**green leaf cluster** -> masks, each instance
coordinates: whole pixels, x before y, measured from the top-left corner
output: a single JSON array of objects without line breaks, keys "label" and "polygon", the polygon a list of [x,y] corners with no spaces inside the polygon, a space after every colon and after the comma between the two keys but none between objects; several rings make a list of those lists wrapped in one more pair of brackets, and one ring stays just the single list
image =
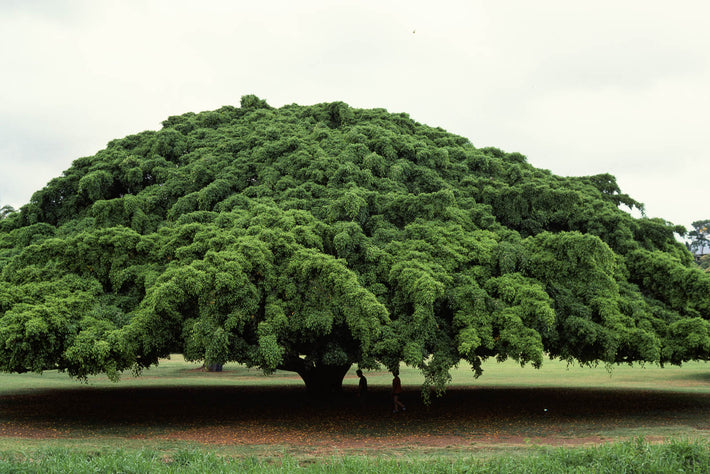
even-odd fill
[{"label": "green leaf cluster", "polygon": [[147,367],[174,351],[211,365],[235,361],[271,372],[277,369],[295,370],[308,381],[313,374],[342,373],[352,364],[371,369],[381,364],[393,370],[402,362],[421,369],[426,385],[443,391],[452,367],[466,359],[480,376],[482,361],[490,357],[540,365],[544,354],[580,363],[681,362],[710,356],[710,276],[696,267],[688,250],[674,238],[685,230],[660,219],[634,218],[618,206],[643,207],[620,191],[613,176],[561,177],[529,165],[524,155],[475,146],[466,139],[381,109],[353,109],[342,102],[273,108],[255,96],[244,96],[239,106],[167,118],[160,131],[148,131],[112,141],[94,156],[77,159],[68,170],[35,193],[27,205],[0,218],[0,370],[18,372],[60,369],[80,378],[103,372],[116,379],[122,371]]}]

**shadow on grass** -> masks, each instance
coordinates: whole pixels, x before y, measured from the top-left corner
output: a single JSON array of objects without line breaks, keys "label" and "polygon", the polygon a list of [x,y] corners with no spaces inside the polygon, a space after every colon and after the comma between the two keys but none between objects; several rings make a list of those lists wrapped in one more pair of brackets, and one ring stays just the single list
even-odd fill
[{"label": "shadow on grass", "polygon": [[472,436],[573,437],[617,429],[683,426],[698,430],[710,430],[710,394],[677,393],[657,391],[549,388],[451,388],[443,398],[434,398],[431,407],[424,406],[417,391],[408,391],[403,398],[409,410],[392,415],[388,391],[377,387],[363,404],[350,391],[325,400],[311,400],[301,387],[174,387],[120,388],[100,389],[85,387],[63,390],[51,390],[0,397],[0,436],[39,437],[66,437],[111,436],[139,437],[174,436],[208,442],[270,443],[282,441],[286,443],[308,442],[315,437],[322,440],[345,436],[354,439],[405,436]]},{"label": "shadow on grass", "polygon": [[672,377],[673,379],[678,381],[685,380],[689,380],[699,382],[704,382],[710,384],[710,367],[707,372],[703,373],[693,373],[683,374],[677,375]]}]

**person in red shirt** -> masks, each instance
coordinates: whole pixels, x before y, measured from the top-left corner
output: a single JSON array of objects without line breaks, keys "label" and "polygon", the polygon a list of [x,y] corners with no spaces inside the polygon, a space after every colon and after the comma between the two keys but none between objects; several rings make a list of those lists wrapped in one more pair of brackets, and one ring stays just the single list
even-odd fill
[{"label": "person in red shirt", "polygon": [[392,384],[393,409],[393,413],[397,413],[401,410],[402,411],[406,411],[405,405],[399,400],[399,396],[402,392],[401,381],[399,377],[399,373],[397,369],[392,372],[394,377]]}]

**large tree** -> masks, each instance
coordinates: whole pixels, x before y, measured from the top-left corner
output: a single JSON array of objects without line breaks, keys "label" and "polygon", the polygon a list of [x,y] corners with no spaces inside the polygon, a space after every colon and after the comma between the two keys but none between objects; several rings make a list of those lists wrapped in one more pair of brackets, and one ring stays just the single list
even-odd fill
[{"label": "large tree", "polygon": [[660,219],[634,218],[618,206],[642,207],[619,189],[613,176],[561,177],[531,166],[523,155],[473,146],[467,139],[415,122],[405,114],[353,109],[341,102],[274,109],[256,96],[244,96],[240,106],[167,118],[159,132],[149,131],[112,141],[94,156],[77,159],[68,170],[35,193],[28,204],[0,220],[0,371],[20,372],[59,369],[79,378],[103,372],[116,379],[123,370],[145,368],[174,351],[211,365],[235,361],[270,372],[279,368],[297,372],[313,392],[337,390],[350,366],[395,368],[402,362],[421,369],[428,386],[444,389],[452,366],[466,359],[480,375],[482,361],[491,357],[541,365],[544,355],[582,363],[681,362],[710,356],[710,276],[694,266],[691,254],[674,236],[685,231]]}]

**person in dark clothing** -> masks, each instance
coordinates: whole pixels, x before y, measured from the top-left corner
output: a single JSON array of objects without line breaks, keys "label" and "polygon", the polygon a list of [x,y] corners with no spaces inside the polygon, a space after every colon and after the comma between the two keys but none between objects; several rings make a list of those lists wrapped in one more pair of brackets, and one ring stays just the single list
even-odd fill
[{"label": "person in dark clothing", "polygon": [[398,370],[394,370],[393,373],[392,391],[393,403],[393,413],[397,413],[401,410],[402,411],[406,411],[405,405],[399,400],[399,396],[402,392],[402,388]]},{"label": "person in dark clothing", "polygon": [[362,405],[366,397],[368,388],[367,387],[367,379],[363,374],[362,370],[358,369],[356,373],[359,378],[358,392],[358,396]]}]

